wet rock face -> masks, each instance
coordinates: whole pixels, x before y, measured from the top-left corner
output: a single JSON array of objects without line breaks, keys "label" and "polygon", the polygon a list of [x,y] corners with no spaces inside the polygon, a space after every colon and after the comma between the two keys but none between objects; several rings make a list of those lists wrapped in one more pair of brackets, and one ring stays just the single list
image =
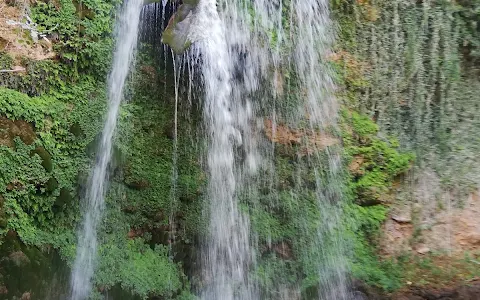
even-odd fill
[{"label": "wet rock face", "polygon": [[[424,204],[405,205],[401,206],[400,204],[393,206],[390,218],[387,219],[382,229],[383,233],[381,243],[382,253],[388,256],[394,256],[406,251],[418,254],[423,254],[433,251],[441,252],[448,251],[455,255],[460,256],[467,252],[475,252],[480,250],[480,218],[478,217],[480,212],[480,194],[476,192],[470,195],[465,201],[464,205],[460,207],[445,208],[439,209],[437,202],[431,203],[427,201],[423,201]],[[415,234],[421,236],[415,240]]]},{"label": "wet rock face", "polygon": [[271,120],[264,120],[264,131],[266,136],[270,141],[281,145],[294,146],[301,146],[298,150],[298,155],[303,156],[307,156],[311,155],[317,151],[322,151],[332,146],[340,144],[340,140],[323,132],[310,130],[303,128],[294,129],[282,124],[276,124]]}]

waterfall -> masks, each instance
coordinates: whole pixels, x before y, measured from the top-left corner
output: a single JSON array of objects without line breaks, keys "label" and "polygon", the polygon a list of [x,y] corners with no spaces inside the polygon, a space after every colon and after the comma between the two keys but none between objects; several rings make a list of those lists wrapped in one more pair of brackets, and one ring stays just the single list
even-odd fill
[{"label": "waterfall", "polygon": [[[297,24],[293,29],[293,41],[294,45],[292,63],[293,67],[298,75],[301,89],[305,91],[305,109],[304,113],[309,121],[311,131],[315,133],[313,139],[329,130],[338,130],[337,123],[339,105],[335,96],[335,85],[332,79],[333,71],[329,65],[328,58],[332,53],[331,48],[334,38],[333,25],[330,17],[328,0],[296,0],[291,2],[291,11]],[[304,168],[313,168],[316,182],[316,195],[322,220],[317,231],[318,238],[312,242],[312,250],[306,254],[312,261],[319,260],[316,264],[320,282],[318,297],[323,300],[335,299],[344,300],[353,298],[348,289],[346,252],[348,248],[347,240],[338,231],[342,218],[341,204],[343,196],[341,161],[341,150],[331,146],[325,149],[327,161],[318,156],[319,150],[316,141],[309,141],[309,146],[315,149],[310,161]]]},{"label": "waterfall", "polygon": [[[334,85],[328,59],[334,35],[327,0],[292,0],[286,8],[281,1],[232,1],[201,0],[189,16],[190,28],[189,39],[196,42],[190,52],[192,62],[201,61],[200,66],[205,95],[204,108],[204,122],[208,144],[206,165],[209,177],[206,211],[209,217],[208,235],[202,252],[203,284],[200,298],[210,300],[257,299],[264,298],[253,275],[259,251],[246,209],[242,208],[242,198],[255,207],[259,195],[259,190],[266,180],[272,194],[276,194],[275,144],[262,138],[260,132],[268,129],[264,124],[268,123],[274,140],[279,121],[297,129],[306,125],[314,140],[329,129],[336,128],[338,106],[334,94]],[[314,169],[317,204],[320,216],[317,228],[299,228],[315,238],[308,241],[308,249],[304,250],[306,259],[311,262],[319,282],[318,299],[349,299],[345,253],[347,246],[336,230],[340,227],[342,191],[340,149],[319,149],[318,141],[310,140],[307,152],[326,151],[328,158],[326,163],[317,155],[313,154],[299,165],[298,173]],[[289,87],[295,85],[300,96],[294,107],[284,104]],[[300,286],[278,287],[284,298],[300,297]],[[289,69],[295,76],[295,83],[285,84],[281,69]],[[305,192],[306,186],[297,186],[294,191]],[[286,16],[291,24],[282,24]],[[290,15],[284,16],[286,10]]]},{"label": "waterfall", "polygon": [[225,24],[221,19],[217,11],[215,0],[200,1],[197,10],[197,21],[194,25],[198,35],[208,31],[208,36],[203,37],[197,46],[203,60],[202,74],[205,85],[204,119],[209,143],[207,157],[207,163],[209,175],[208,189],[210,225],[210,231],[203,261],[205,279],[211,281],[201,295],[202,299],[256,299],[255,290],[248,280],[246,272],[252,256],[249,240],[249,223],[247,218],[239,209],[237,200],[236,189],[241,183],[241,175],[235,160],[235,150],[242,145],[243,141],[241,131],[247,124],[249,114],[248,103],[241,103],[234,95],[237,91],[232,81],[234,66],[226,37]]},{"label": "waterfall", "polygon": [[98,242],[96,230],[101,219],[108,180],[107,171],[111,159],[112,143],[117,121],[117,117],[123,94],[123,90],[128,73],[133,60],[137,42],[140,15],[143,5],[143,0],[129,0],[124,5],[120,13],[115,32],[116,48],[114,55],[112,69],[108,79],[108,111],[99,146],[95,165],[89,178],[85,202],[83,224],[79,231],[76,257],[71,276],[71,300],[82,300],[88,297],[92,288],[92,278],[94,273]]},{"label": "waterfall", "polygon": [[[188,40],[195,42],[183,61],[193,68],[199,69],[204,96],[203,106],[204,130],[207,142],[205,167],[208,175],[207,198],[208,205],[205,210],[209,223],[201,254],[202,278],[199,294],[202,299],[243,300],[267,299],[255,275],[261,253],[258,234],[252,225],[251,211],[254,207],[264,205],[264,191],[272,198],[266,207],[275,206],[280,199],[276,161],[279,136],[285,131],[303,130],[303,135],[298,139],[297,156],[290,195],[294,206],[305,207],[305,197],[313,197],[316,217],[314,222],[303,220],[300,215],[295,225],[303,238],[304,249],[297,250],[302,257],[304,266],[318,284],[317,299],[349,299],[345,252],[347,245],[338,233],[341,217],[342,184],[340,150],[328,132],[335,131],[338,106],[334,94],[334,85],[328,59],[334,35],[327,0],[258,1],[200,0],[196,5],[186,1],[178,27],[187,30]],[[72,276],[72,299],[85,299],[90,292],[97,244],[96,228],[101,216],[112,140],[123,87],[134,52],[142,3],[127,2],[118,26],[114,65],[109,80],[110,107],[97,162],[90,180],[83,230],[80,234],[74,270]],[[302,293],[301,283],[279,283],[275,286],[277,299],[299,298]],[[304,177],[308,172],[314,179],[307,183]],[[263,247],[274,248],[273,242],[269,241]],[[175,82],[178,90],[177,77],[181,73],[176,69]]]}]

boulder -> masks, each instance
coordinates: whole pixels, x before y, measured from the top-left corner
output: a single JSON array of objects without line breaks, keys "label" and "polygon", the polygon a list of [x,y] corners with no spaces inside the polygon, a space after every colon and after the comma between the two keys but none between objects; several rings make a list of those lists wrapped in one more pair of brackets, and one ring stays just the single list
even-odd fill
[{"label": "boulder", "polygon": [[391,217],[391,219],[398,223],[402,224],[411,223],[412,221],[411,217],[407,216],[397,215],[395,215]]},{"label": "boulder", "polygon": [[195,9],[198,3],[198,0],[185,0],[182,5],[180,5],[176,13],[171,17],[167,26],[162,36],[162,42],[170,46],[175,54],[180,54],[189,48],[194,41],[191,40],[191,28],[193,21],[195,13]]}]

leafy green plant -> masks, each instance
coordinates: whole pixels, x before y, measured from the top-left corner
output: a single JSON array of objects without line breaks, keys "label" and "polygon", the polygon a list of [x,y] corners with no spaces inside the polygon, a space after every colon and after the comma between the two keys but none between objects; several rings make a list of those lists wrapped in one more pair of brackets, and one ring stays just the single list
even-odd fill
[{"label": "leafy green plant", "polygon": [[40,31],[55,33],[58,37],[58,42],[54,44],[54,50],[58,52],[62,61],[68,65],[69,69],[87,72],[99,76],[105,76],[110,64],[111,52],[113,44],[112,36],[115,6],[121,2],[117,1],[103,1],[99,0],[77,1],[61,0],[57,2],[36,2],[32,9],[32,15],[33,19],[39,26]]},{"label": "leafy green plant", "polygon": [[139,295],[142,299],[146,299],[150,296],[156,296],[172,298],[183,289],[185,278],[183,278],[178,266],[172,263],[170,260],[167,248],[159,245],[152,249],[143,240],[139,239],[127,240],[121,239],[119,240],[110,240],[101,247],[100,252],[102,259],[96,275],[96,283],[100,286],[107,289],[120,282],[123,289],[130,291],[134,294]]},{"label": "leafy green plant", "polygon": [[392,184],[396,177],[407,171],[416,157],[411,153],[399,153],[399,144],[394,138],[380,137],[379,128],[370,118],[353,111],[343,110],[341,122],[344,143],[345,163],[349,171],[348,178],[349,184],[347,185],[349,190],[344,194],[350,197],[352,201],[344,206],[345,234],[352,240],[353,254],[351,263],[352,275],[370,285],[379,287],[387,291],[392,291],[402,287],[402,278],[404,270],[398,262],[393,259],[383,259],[379,257],[378,250],[376,246],[381,227],[387,216],[389,198],[384,197],[391,192]]},{"label": "leafy green plant", "polygon": [[354,112],[343,111],[344,140],[345,152],[350,161],[349,169],[352,171],[352,186],[357,196],[357,202],[365,204],[379,204],[383,195],[387,194],[395,177],[403,173],[409,169],[415,157],[410,153],[401,153],[397,150],[399,146],[398,142],[394,139],[383,139],[378,136],[378,126],[372,121],[366,117]]}]

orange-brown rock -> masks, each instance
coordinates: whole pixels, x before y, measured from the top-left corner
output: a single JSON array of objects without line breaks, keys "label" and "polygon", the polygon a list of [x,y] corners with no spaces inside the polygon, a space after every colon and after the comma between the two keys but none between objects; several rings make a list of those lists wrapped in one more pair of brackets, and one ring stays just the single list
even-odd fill
[{"label": "orange-brown rock", "polygon": [[[140,67],[141,70],[144,75],[145,82],[151,84],[155,85],[158,79],[158,75],[156,69],[152,66],[148,65],[144,65]],[[161,82],[165,81],[162,79],[160,79]]]},{"label": "orange-brown rock", "polygon": [[279,96],[283,96],[284,92],[284,79],[282,74],[280,71],[276,70],[274,76],[274,80],[273,85],[274,83],[275,93]]},{"label": "orange-brown rock", "polygon": [[[386,220],[383,226],[382,235],[381,247],[383,254],[390,256],[394,256],[406,251],[415,251],[412,253],[423,254],[432,251],[448,252],[452,255],[461,255],[466,252],[480,251],[480,196],[477,192],[470,195],[462,207],[452,207],[433,210],[427,205],[437,206],[437,203],[427,203],[422,206],[417,204],[415,207],[405,206],[404,208],[392,207],[396,211],[392,213],[390,218]],[[398,216],[402,219],[409,220],[409,222],[401,222]]]},{"label": "orange-brown rock", "polygon": [[267,138],[272,142],[288,146],[299,145],[300,147],[298,154],[302,156],[313,154],[316,151],[320,151],[326,149],[326,148],[340,143],[340,140],[325,133],[308,129],[294,129],[282,124],[275,124],[270,120],[264,120],[264,128]]},{"label": "orange-brown rock", "polygon": [[275,124],[270,120],[265,120],[264,124],[265,126],[265,131],[266,135],[270,141],[284,145],[293,145],[301,143],[301,139],[303,135],[299,130],[291,129],[284,125],[279,124]]},{"label": "orange-brown rock", "polygon": [[53,58],[56,56],[49,41],[44,39],[36,43],[31,42],[30,33],[28,30],[23,29],[18,25],[12,25],[8,23],[8,21],[21,22],[23,21],[22,8],[30,3],[26,0],[15,1],[15,5],[9,5],[6,0],[0,0],[0,51],[5,51],[19,63],[22,57],[27,57],[36,60],[43,60]]},{"label": "orange-brown rock", "polygon": [[349,166],[349,170],[351,174],[356,175],[364,175],[364,170],[361,169],[365,160],[365,158],[361,155],[356,155],[352,160]]},{"label": "orange-brown rock", "polygon": [[24,294],[23,292],[23,296],[22,294],[21,300],[30,300],[31,298],[31,293],[29,292],[25,292]]},{"label": "orange-brown rock", "polygon": [[128,238],[132,239],[137,237],[141,237],[144,234],[145,230],[146,229],[140,228],[136,228],[138,229],[131,228],[127,235],[128,237]]},{"label": "orange-brown rock", "polygon": [[7,184],[7,191],[20,190],[23,188],[24,184],[22,182],[15,180]]},{"label": "orange-brown rock", "polygon": [[346,69],[345,78],[347,83],[351,83],[356,82],[360,79],[364,77],[364,73],[369,69],[368,65],[357,58],[352,54],[348,52],[344,51],[338,51],[333,53],[329,55],[329,60],[341,65]]}]

